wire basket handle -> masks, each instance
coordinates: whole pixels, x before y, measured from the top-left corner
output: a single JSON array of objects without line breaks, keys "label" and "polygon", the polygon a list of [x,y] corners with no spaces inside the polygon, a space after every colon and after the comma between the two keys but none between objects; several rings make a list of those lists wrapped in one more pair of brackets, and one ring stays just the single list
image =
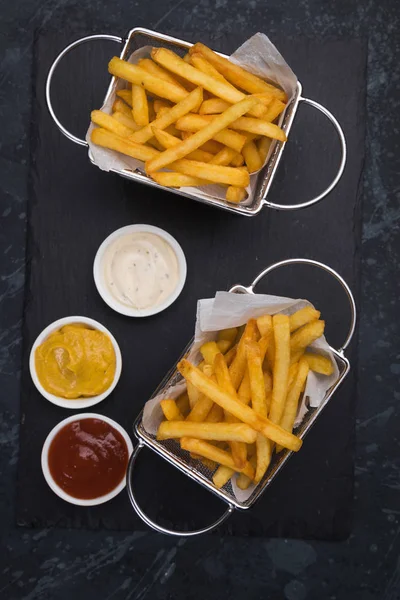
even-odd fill
[{"label": "wire basket handle", "polygon": [[121,37],[107,34],[97,34],[84,37],[77,40],[69,45],[61,51],[52,64],[47,77],[45,91],[47,107],[53,120],[61,132],[69,139],[75,143],[82,146],[89,146],[85,139],[81,139],[70,132],[64,127],[56,115],[51,100],[51,84],[54,73],[60,61],[73,49],[81,45],[94,40],[107,40],[114,41],[121,44],[123,40]]},{"label": "wire basket handle", "polygon": [[335,129],[339,139],[341,151],[341,157],[339,167],[333,180],[325,190],[311,200],[298,204],[284,205],[271,202],[264,196],[263,200],[263,204],[271,208],[279,210],[295,210],[309,207],[319,202],[329,194],[334,189],[341,178],[346,164],[347,154],[346,140],[342,129],[339,123],[332,113],[322,105],[317,102],[305,97],[300,97],[298,102],[303,102],[311,106],[322,113],[333,125]]},{"label": "wire basket handle", "polygon": [[316,267],[327,272],[335,278],[339,282],[346,293],[350,305],[351,315],[351,321],[349,331],[344,343],[338,351],[339,353],[343,353],[350,343],[355,330],[357,318],[357,310],[355,300],[350,288],[344,279],[333,269],[325,264],[312,259],[300,258],[293,258],[280,261],[271,265],[262,271],[254,280],[251,285],[247,287],[239,284],[232,287],[229,291],[232,292],[247,293],[254,294],[254,289],[261,279],[273,271],[284,266],[296,264],[303,264]]},{"label": "wire basket handle", "polygon": [[217,519],[214,523],[202,529],[191,531],[178,531],[169,529],[158,524],[151,519],[143,510],[139,505],[134,493],[132,482],[134,466],[140,452],[144,446],[144,444],[140,439],[130,458],[127,471],[127,489],[129,498],[132,505],[138,515],[149,527],[158,532],[164,534],[179,537],[192,537],[210,532],[226,521],[230,517],[234,510],[234,508],[230,503],[222,516]]}]

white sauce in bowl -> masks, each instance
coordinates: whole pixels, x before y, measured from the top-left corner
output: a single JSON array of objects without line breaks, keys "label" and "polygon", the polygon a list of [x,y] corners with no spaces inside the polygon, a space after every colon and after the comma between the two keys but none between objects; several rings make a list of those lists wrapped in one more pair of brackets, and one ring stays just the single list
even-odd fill
[{"label": "white sauce in bowl", "polygon": [[115,238],[106,249],[101,262],[104,281],[110,293],[116,301],[128,307],[140,310],[152,308],[164,303],[175,290],[179,283],[180,277],[178,260],[175,252],[169,243],[158,235],[144,231],[135,231]]}]

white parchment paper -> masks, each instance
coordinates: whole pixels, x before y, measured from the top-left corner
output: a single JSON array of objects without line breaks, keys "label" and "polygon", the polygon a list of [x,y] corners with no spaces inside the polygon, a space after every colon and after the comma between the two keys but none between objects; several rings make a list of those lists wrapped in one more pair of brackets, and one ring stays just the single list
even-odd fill
[{"label": "white parchment paper", "polygon": [[[277,49],[265,34],[257,33],[236,50],[231,57],[233,61],[252,73],[279,85],[284,89],[290,101],[296,91],[297,78]],[[96,165],[101,169],[107,171],[128,169],[133,171],[137,170],[145,174],[143,162],[124,155],[120,153],[97,146],[91,142],[91,132],[95,126],[91,123],[86,135],[86,140],[89,145],[89,150]],[[199,188],[181,188],[191,193],[207,198],[217,198],[225,200],[225,188],[218,185],[212,185]],[[140,59],[150,57],[152,46],[146,46],[137,50],[127,60],[135,65]],[[250,184],[247,190],[249,198],[241,204],[246,204],[250,202],[256,186],[258,172],[251,175]],[[112,106],[116,97],[115,92],[100,109],[108,114],[112,114]],[[119,79],[116,91],[127,87],[127,83]],[[270,150],[263,166],[267,163],[275,145],[271,144]],[[285,111],[279,117],[279,126],[283,122]]]},{"label": "white parchment paper", "polygon": [[[313,306],[308,300],[288,298],[261,294],[238,294],[218,291],[214,299],[203,299],[198,301],[194,340],[193,346],[188,356],[188,360],[195,364],[201,363],[202,357],[199,351],[200,346],[207,341],[216,339],[218,330],[230,327],[239,327],[245,323],[251,318],[257,318],[263,315],[280,313],[289,315],[306,306]],[[305,389],[295,422],[295,426],[299,425],[308,411],[307,406],[318,407],[323,400],[328,389],[335,384],[339,377],[339,373],[335,359],[324,336],[322,336],[309,346],[316,352],[330,358],[334,367],[332,375],[326,376],[309,371]],[[145,404],[143,416],[143,425],[148,433],[155,435],[163,417],[160,401],[166,398],[176,398],[187,388],[183,380],[177,385],[167,388],[161,393]],[[238,500],[245,501],[252,493],[254,486],[250,486],[247,490],[242,490],[236,486],[235,476],[232,481],[234,492]]]}]

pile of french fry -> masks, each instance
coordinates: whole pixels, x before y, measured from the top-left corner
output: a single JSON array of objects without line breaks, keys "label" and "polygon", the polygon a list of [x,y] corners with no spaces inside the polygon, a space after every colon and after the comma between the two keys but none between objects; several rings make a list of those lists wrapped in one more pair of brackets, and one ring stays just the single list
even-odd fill
[{"label": "pile of french fry", "polygon": [[206,342],[200,349],[203,359],[197,367],[184,358],[178,365],[178,369],[187,382],[186,392],[176,399],[165,399],[160,402],[165,419],[160,425],[157,434],[157,440],[175,439],[179,441],[182,449],[189,451],[194,459],[200,460],[213,472],[214,485],[220,489],[238,472],[237,485],[244,490],[253,482],[259,483],[267,471],[274,452],[278,453],[284,448],[294,451],[301,449],[302,441],[292,433],[300,399],[304,390],[309,370],[325,375],[332,375],[333,365],[327,357],[308,351],[307,347],[324,333],[325,322],[320,319],[320,312],[308,306],[289,316],[281,314],[267,315],[251,320],[243,327],[226,329],[219,332],[216,341]]},{"label": "pile of french fry", "polygon": [[215,184],[225,185],[227,202],[238,203],[247,197],[246,189],[250,181],[250,174],[259,170],[264,165],[272,139],[287,141],[284,131],[274,122],[285,108],[287,100],[285,92],[217,54],[201,43],[196,43],[183,58],[166,48],[152,48],[151,58],[143,58],[133,65],[114,56],[109,64],[109,73],[128,82],[128,88],[119,90],[110,115],[98,110],[91,112],[92,123],[99,126],[92,131],[91,139],[94,144],[119,152],[144,162],[147,175],[162,186],[178,188],[188,186],[193,187]]}]

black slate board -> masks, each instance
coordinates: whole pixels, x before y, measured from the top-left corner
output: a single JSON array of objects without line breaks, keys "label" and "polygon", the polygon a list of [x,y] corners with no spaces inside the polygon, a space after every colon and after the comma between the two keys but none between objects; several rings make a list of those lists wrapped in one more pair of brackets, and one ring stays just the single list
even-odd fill
[{"label": "black slate board", "polygon": [[[46,485],[40,470],[40,451],[46,435],[55,424],[72,413],[47,403],[36,391],[30,379],[28,364],[29,350],[37,334],[53,320],[71,314],[91,316],[108,326],[119,342],[123,357],[123,374],[115,392],[92,411],[113,417],[129,430],[138,412],[193,334],[197,298],[208,297],[237,283],[249,284],[266,265],[282,258],[304,256],[328,263],[345,277],[358,299],[359,281],[360,207],[360,186],[364,153],[364,114],[366,46],[358,40],[316,42],[302,39],[274,41],[302,82],[304,94],[328,106],[341,122],[347,138],[349,159],[343,179],[328,199],[314,208],[299,212],[276,212],[266,209],[254,219],[234,216],[171,194],[134,184],[90,166],[86,150],[71,143],[58,132],[45,107],[44,80],[53,57],[78,34],[68,36],[57,33],[40,36],[36,43],[33,97],[31,187],[28,240],[28,274],[26,292],[19,471],[16,519],[19,525],[141,530],[146,528],[131,508],[125,492],[106,505],[88,509],[72,506],[57,498]],[[350,532],[353,477],[354,406],[357,394],[354,369],[309,435],[300,454],[293,458],[274,484],[250,512],[236,514],[217,534],[343,539]],[[187,283],[179,299],[165,312],[149,319],[128,319],[111,311],[97,294],[92,277],[92,264],[97,247],[109,233],[124,225],[139,222],[150,223],[166,229],[181,242],[188,264]],[[309,108],[301,108],[270,194],[272,201],[289,203],[304,200],[326,187],[337,165],[338,144],[331,126]],[[164,524],[187,528],[204,526],[223,511],[221,502],[147,450],[138,462],[136,483],[139,499],[151,515]],[[118,46],[99,42],[80,49],[66,60],[54,84],[55,107],[67,126],[83,135],[87,127],[89,109],[100,107],[107,83],[106,63],[113,53],[118,54]],[[325,275],[303,268],[289,268],[259,286],[260,291],[306,297],[318,305],[327,320],[327,336],[332,345],[339,346],[344,337],[349,314],[343,295]],[[191,36],[229,53],[254,32],[244,32],[237,36],[211,40],[201,35]],[[356,340],[348,355],[354,364],[356,357]]]}]

